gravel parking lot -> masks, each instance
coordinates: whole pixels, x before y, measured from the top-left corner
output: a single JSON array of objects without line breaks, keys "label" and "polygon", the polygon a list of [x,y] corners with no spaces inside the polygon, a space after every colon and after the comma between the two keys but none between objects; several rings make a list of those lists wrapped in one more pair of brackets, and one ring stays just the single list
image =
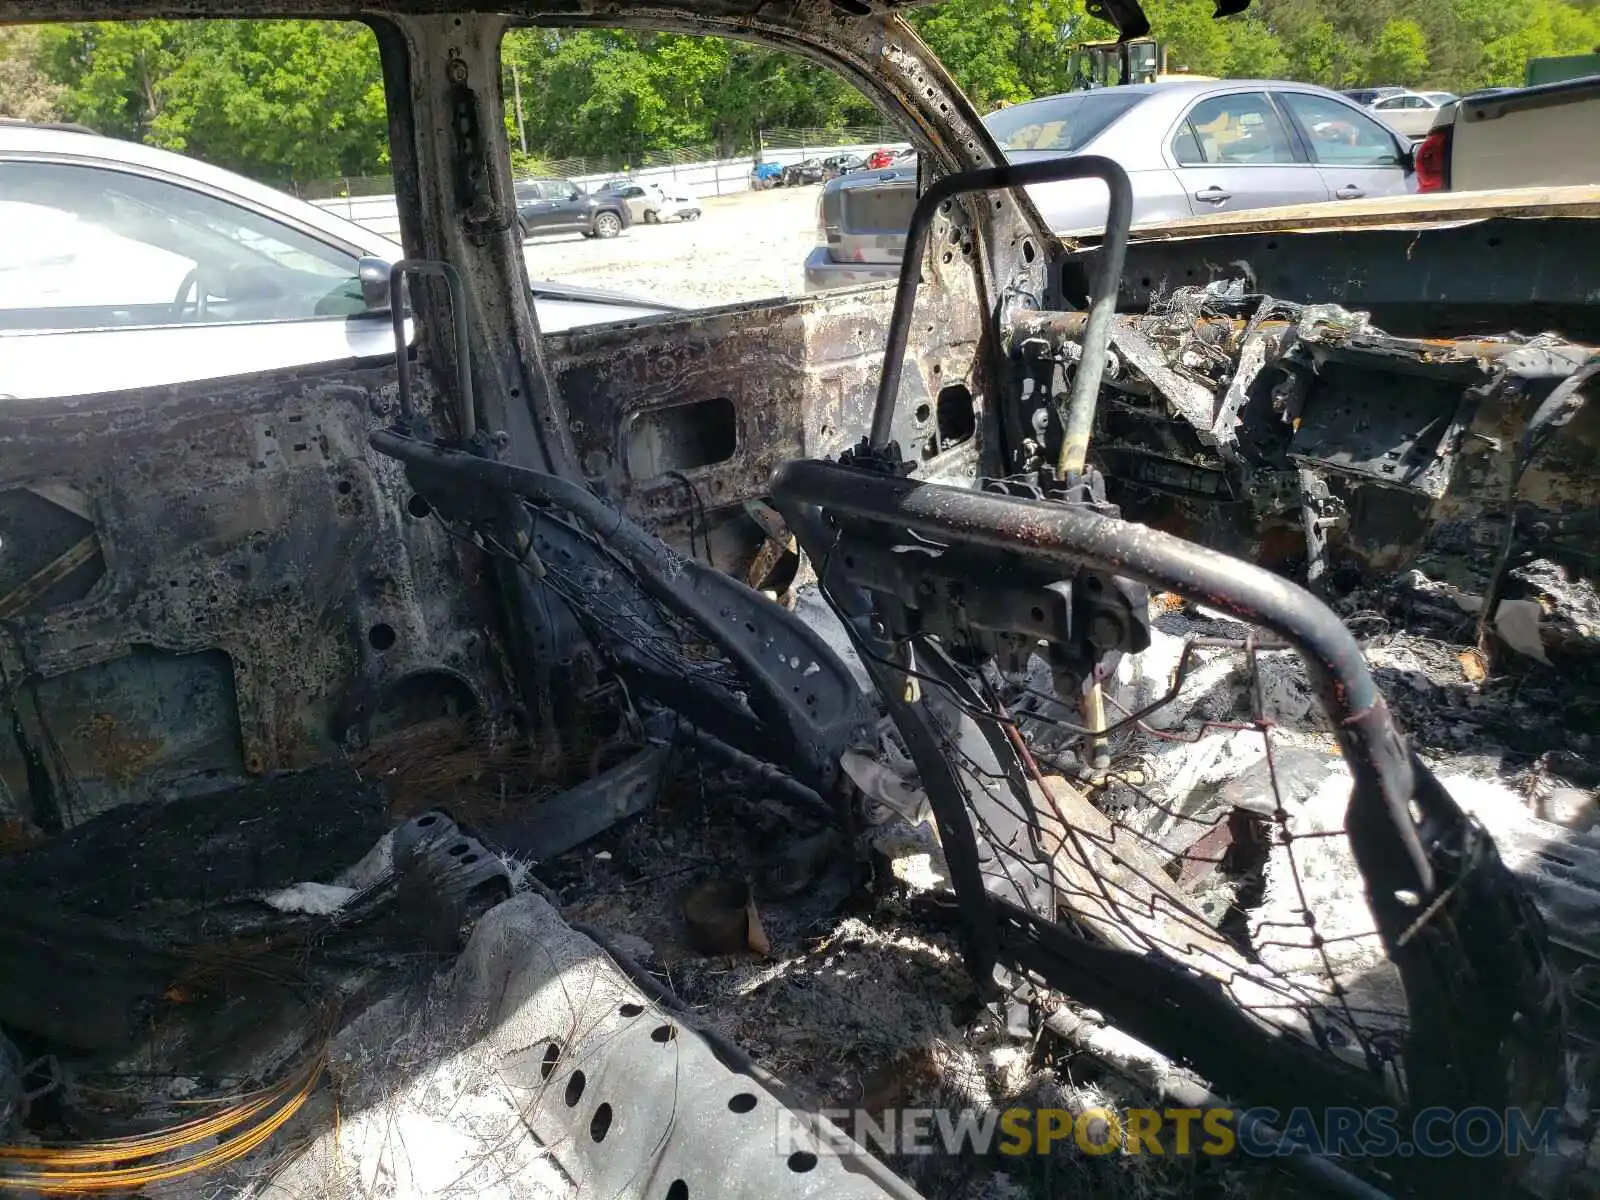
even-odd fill
[{"label": "gravel parking lot", "polygon": [[701,198],[703,216],[697,221],[633,226],[617,238],[603,241],[572,234],[529,239],[523,246],[531,278],[620,291],[693,309],[798,294],[804,291],[804,261],[817,240],[815,214],[820,185]]}]

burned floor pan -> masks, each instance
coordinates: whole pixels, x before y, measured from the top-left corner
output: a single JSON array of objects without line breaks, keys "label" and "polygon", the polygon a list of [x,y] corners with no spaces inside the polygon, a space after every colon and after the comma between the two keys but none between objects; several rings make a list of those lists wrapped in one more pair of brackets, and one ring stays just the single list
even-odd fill
[{"label": "burned floor pan", "polygon": [[[771,1068],[800,1085],[801,1105],[873,1112],[889,1104],[954,1106],[1043,1101],[1079,1108],[1098,1102],[1149,1103],[1160,1098],[1125,1091],[1061,1095],[1053,1071],[1017,1048],[965,980],[952,937],[918,913],[918,900],[949,877],[936,844],[891,818],[866,839],[886,871],[889,893],[856,922],[835,915],[850,886],[829,881],[844,862],[836,841],[813,853],[806,819],[773,798],[752,805],[731,781],[683,759],[668,821],[650,819],[540,870],[560,890],[567,917],[598,926]],[[585,1168],[563,1152],[559,1123],[542,1131],[558,1151],[550,1160],[535,1145],[497,1140],[491,1131],[523,1110],[571,1123],[582,1144],[602,1103],[612,1107],[605,1140],[636,1133],[649,1113],[624,1111],[596,1069],[628,1069],[616,1036],[631,1028],[643,1035],[677,1019],[617,977],[581,999],[592,1020],[570,1010],[575,989],[564,987],[565,1022],[590,1040],[581,1060],[544,1070],[549,1039],[508,1059],[493,1039],[440,1047],[428,1041],[430,1028],[476,1028],[443,1015],[463,987],[492,990],[466,955],[452,971],[444,944],[419,957],[414,948],[434,923],[391,909],[397,920],[376,938],[343,944],[389,966],[384,989],[346,992],[352,1013],[398,986],[410,996],[404,1012],[379,1010],[333,1042],[335,1086],[312,1094],[286,1128],[301,1140],[327,1120],[326,1096],[339,1096],[344,1132],[322,1138],[276,1175],[280,1195],[301,1195],[340,1161],[356,1172],[395,1168],[393,1129],[413,1138],[446,1136],[439,1106],[466,1114],[484,1142],[471,1175],[444,1182],[480,1192],[510,1170],[536,1195],[562,1196]],[[184,819],[165,830],[145,812],[145,869],[211,828],[229,833],[215,851],[236,850],[240,834],[261,838],[260,864],[208,888],[201,873],[172,872],[160,895],[116,881],[91,881],[83,902],[147,915],[202,911],[239,929],[238,891],[248,884],[286,885],[317,863],[330,874],[362,854],[383,818],[370,790],[337,771],[304,778],[303,808],[272,799],[293,796],[282,781],[240,795],[261,809],[262,820],[241,825],[239,808],[225,802],[199,827]],[[1496,785],[1493,798],[1515,797],[1549,766],[1511,753],[1486,755],[1479,731],[1526,723],[1546,727],[1560,714],[1560,693],[1525,680],[1521,692],[1467,684],[1446,627],[1415,618],[1416,632],[1385,630],[1407,602],[1403,593],[1348,596],[1347,616],[1368,629],[1367,655],[1434,763]],[[1218,664],[1160,720],[1118,739],[1111,781],[1095,802],[1130,828],[1189,798],[1203,807],[1190,813],[1223,837],[1181,839],[1171,858],[1175,878],[1198,894],[1226,897],[1239,882],[1219,878],[1234,838],[1221,808],[1259,809],[1248,790],[1266,786],[1240,759],[1223,772],[1234,781],[1220,799],[1194,766],[1199,744],[1163,765],[1157,752],[1188,730],[1217,745],[1236,735],[1214,728],[1245,716],[1236,667]],[[1586,840],[1549,824],[1484,811],[1509,860],[1532,884],[1558,943],[1587,958],[1596,893],[1583,880]],[[773,961],[705,958],[684,947],[675,897],[698,878],[751,870],[777,952]],[[1269,698],[1283,747],[1278,757],[1291,807],[1312,796],[1300,783],[1313,770],[1325,779],[1338,764],[1296,671],[1268,655]],[[1129,661],[1112,699],[1135,708],[1166,687],[1175,647],[1185,639],[1237,632],[1237,624],[1158,596],[1153,606],[1157,645]],[[1009,1195],[983,1160],[939,1165],[914,1157],[890,1160],[930,1195]],[[478,932],[486,947],[528,938],[567,945],[547,915],[527,925],[531,896]],[[294,844],[296,821],[313,809],[327,813],[340,794],[352,811],[338,849]],[[139,820],[114,813],[70,848],[76,871],[97,860]],[[1277,1196],[1286,1185],[1270,1168],[1237,1166],[1195,1184]],[[372,1046],[416,1043],[429,1070],[397,1079],[378,1073]],[[1078,1162],[1056,1167],[1109,1195],[1143,1184]],[[1325,856],[1313,904],[1354,886],[1348,867]],[[1440,733],[1458,727],[1479,756],[1441,754]],[[1040,759],[1054,751],[1044,723],[1027,724]],[[566,1102],[574,1068],[588,1081],[570,1110]],[[616,1013],[602,1020],[606,989],[617,990]],[[594,964],[596,951],[578,939],[579,960]],[[413,1161],[415,1183],[440,1182]],[[642,1035],[640,1054],[663,1048]],[[1162,829],[1141,823],[1145,836],[1162,839]]]}]

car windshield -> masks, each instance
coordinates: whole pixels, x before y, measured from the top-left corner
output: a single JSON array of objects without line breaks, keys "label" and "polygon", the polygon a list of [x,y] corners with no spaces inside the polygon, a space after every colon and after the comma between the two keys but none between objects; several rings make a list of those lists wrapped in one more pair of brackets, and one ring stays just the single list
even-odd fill
[{"label": "car windshield", "polygon": [[1069,94],[1002,109],[984,118],[984,123],[1004,151],[1079,151],[1121,116],[1146,98],[1146,93],[1109,90]]}]

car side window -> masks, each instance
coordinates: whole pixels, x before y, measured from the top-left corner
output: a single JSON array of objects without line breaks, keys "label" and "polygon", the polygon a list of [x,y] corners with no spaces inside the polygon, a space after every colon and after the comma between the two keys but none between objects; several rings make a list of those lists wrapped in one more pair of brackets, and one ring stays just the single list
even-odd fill
[{"label": "car side window", "polygon": [[1292,139],[1265,92],[1245,92],[1203,99],[1191,108],[1172,143],[1173,156],[1181,165],[1278,165],[1296,163]]},{"label": "car side window", "polygon": [[365,310],[355,256],[253,210],[178,184],[120,170],[37,161],[0,161],[0,289],[0,329],[66,330],[187,323],[224,323],[348,316]]},{"label": "car side window", "polygon": [[1400,152],[1394,136],[1387,128],[1365,113],[1327,97],[1308,93],[1286,92],[1280,95],[1289,112],[1305,132],[1314,160],[1323,165],[1356,166],[1399,166]]}]

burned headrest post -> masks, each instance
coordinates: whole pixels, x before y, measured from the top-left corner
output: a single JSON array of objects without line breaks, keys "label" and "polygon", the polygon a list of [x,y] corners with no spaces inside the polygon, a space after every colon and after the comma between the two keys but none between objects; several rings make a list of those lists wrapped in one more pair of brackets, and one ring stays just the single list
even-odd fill
[{"label": "burned headrest post", "polygon": [[929,231],[940,207],[954,196],[1076,179],[1099,178],[1106,182],[1110,195],[1104,250],[1084,338],[1084,354],[1073,393],[1072,412],[1088,407],[1085,415],[1069,420],[1074,429],[1081,425],[1085,447],[1103,367],[1132,217],[1132,187],[1124,168],[1108,158],[1089,155],[1075,158],[1016,164],[959,173],[935,181],[918,201],[909,225],[870,433],[871,448],[884,451],[890,442],[903,364]]}]

